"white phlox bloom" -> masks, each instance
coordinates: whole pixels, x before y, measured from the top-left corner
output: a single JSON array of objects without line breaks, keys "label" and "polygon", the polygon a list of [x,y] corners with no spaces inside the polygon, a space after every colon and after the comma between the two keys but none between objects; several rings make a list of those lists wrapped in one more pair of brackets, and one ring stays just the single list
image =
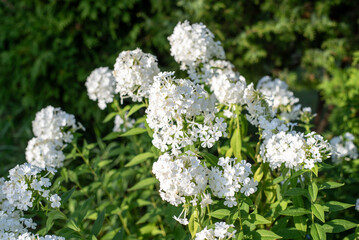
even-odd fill
[{"label": "white phlox bloom", "polygon": [[258,127],[260,124],[259,118],[263,118],[267,120],[268,121],[270,121],[275,117],[276,113],[269,105],[267,101],[265,100],[265,96],[260,92],[254,89],[253,83],[252,83],[248,85],[244,91],[244,99],[246,104],[246,108],[248,112],[246,116],[247,120],[253,125]]},{"label": "white phlox bloom", "polygon": [[57,236],[53,235],[50,235],[40,236],[36,234],[30,233],[29,232],[21,235],[16,239],[19,240],[66,240],[64,239],[66,238]]},{"label": "white phlox bloom", "polygon": [[147,98],[151,86],[153,82],[153,77],[157,75],[160,71],[157,63],[157,59],[153,54],[143,53],[141,49],[137,48],[137,49],[130,51],[124,51],[120,53],[116,60],[113,73],[116,83],[116,87],[115,92],[120,94],[121,99],[127,97],[131,97],[132,101],[137,102],[142,101],[143,98]]},{"label": "white phlox bloom", "polygon": [[319,135],[314,132],[306,135],[293,131],[289,133],[283,131],[273,135],[262,143],[260,150],[261,156],[264,162],[268,162],[271,169],[275,169],[281,167],[283,163],[286,168],[297,170],[302,169],[312,169],[317,162],[321,162],[330,156],[330,145]]},{"label": "white phlox bloom", "polygon": [[36,137],[43,139],[50,139],[61,140],[67,143],[72,142],[72,135],[69,130],[75,131],[79,129],[83,129],[84,130],[82,125],[76,122],[74,115],[66,113],[59,108],[55,108],[51,106],[48,106],[37,113],[32,125],[33,132]]},{"label": "white phlox bloom", "polygon": [[224,206],[225,205],[229,207],[237,206],[237,201],[234,195],[239,191],[245,195],[248,196],[252,194],[257,191],[258,182],[254,181],[250,176],[252,173],[251,168],[251,164],[243,160],[237,163],[235,158],[227,158],[220,157],[218,164],[221,167],[212,167],[208,174],[209,186],[213,194],[214,195],[220,198],[225,198]]},{"label": "white phlox bloom", "polygon": [[170,47],[171,55],[174,57],[175,61],[181,64],[180,66],[183,71],[189,69],[193,71],[199,64],[207,62],[213,58],[224,59],[225,55],[224,50],[219,41],[214,41],[214,36],[212,32],[202,23],[196,23],[191,25],[188,21],[184,21],[183,23],[179,22],[174,29],[173,33],[168,38],[171,48]]},{"label": "white phlox bloom", "polygon": [[199,85],[195,84],[189,80],[183,79],[175,79],[172,72],[164,72],[156,76],[150,92],[149,101],[149,105],[146,111],[147,115],[147,123],[154,131],[152,144],[163,152],[167,151],[171,147],[173,154],[178,155],[183,147],[195,144],[198,140],[203,148],[211,148],[219,138],[226,135],[226,129],[227,125],[222,118],[218,118],[214,115],[217,111],[213,99],[210,99],[205,90]]},{"label": "white phlox bloom", "polygon": [[73,140],[73,132],[79,129],[85,130],[80,123],[76,123],[74,115],[66,113],[59,108],[55,108],[51,106],[48,106],[37,113],[32,125],[35,137],[29,141],[25,153],[27,162],[28,162],[35,166],[42,168],[48,167],[57,168],[62,167],[65,156],[62,151],[66,146],[69,143]]},{"label": "white phlox bloom", "polygon": [[282,113],[284,113],[280,115],[287,120],[295,120],[299,117],[301,105],[294,105],[299,102],[298,98],[294,97],[294,93],[288,89],[288,85],[283,81],[277,78],[273,80],[267,75],[259,80],[257,86],[257,90],[263,94],[267,98],[265,98],[274,111],[278,110]]},{"label": "white phlox bloom", "polygon": [[355,208],[356,211],[359,211],[359,197],[356,201]]},{"label": "white phlox bloom", "polygon": [[157,161],[153,165],[152,171],[160,183],[160,194],[163,200],[167,201],[171,204],[176,206],[185,203],[185,198],[190,196],[194,197],[202,193],[205,189],[207,185],[207,176],[206,174],[207,170],[206,165],[202,166],[200,161],[193,152],[187,150],[187,152],[177,157],[173,157],[167,153],[161,155]]},{"label": "white phlox bloom", "polygon": [[98,105],[101,110],[105,109],[107,103],[112,103],[113,101],[114,94],[115,90],[115,80],[113,76],[112,71],[107,67],[105,67],[95,68],[87,78],[85,85],[87,88],[87,92],[90,99],[94,101],[98,101]]},{"label": "white phlox bloom", "polygon": [[235,238],[236,229],[231,232],[229,232],[229,228],[234,228],[234,226],[233,224],[229,225],[224,222],[218,222],[216,223],[215,224],[215,228],[213,229],[208,229],[207,226],[201,231],[197,233],[196,232],[195,240],[219,240],[230,239]]},{"label": "white phlox bloom", "polygon": [[3,187],[5,182],[5,178],[0,178],[0,239],[17,239],[18,236],[23,233],[26,233],[28,228],[35,229],[37,224],[33,222],[31,218],[23,218],[23,211],[16,209],[8,200],[6,195],[3,191]]},{"label": "white phlox bloom", "polygon": [[136,121],[134,120],[136,119],[132,119],[127,116],[127,111],[123,119],[120,115],[116,115],[115,119],[114,120],[114,125],[113,132],[125,132],[130,129],[134,127]]},{"label": "white phlox bloom", "polygon": [[[2,191],[5,197],[10,204],[15,208],[21,210],[26,211],[33,206],[33,201],[39,196],[46,200],[56,199],[59,201],[59,198],[56,194],[51,196],[49,188],[51,187],[50,179],[46,177],[48,173],[49,171],[53,172],[56,170],[47,168],[48,169],[39,168],[30,164],[26,163],[21,165],[18,165],[9,171],[9,180],[5,181],[2,186]],[[47,173],[46,175],[42,177],[40,175],[43,171]],[[52,207],[59,207],[59,202],[54,206]]]},{"label": "white phlox bloom", "polygon": [[344,160],[348,161],[352,159],[357,159],[358,157],[358,153],[357,148],[353,142],[355,138],[354,137],[351,133],[346,132],[344,135],[338,136],[333,137],[330,141],[330,143],[332,147],[332,159],[334,163],[340,163]]},{"label": "white phlox bloom", "polygon": [[59,168],[63,166],[63,162],[65,158],[65,156],[62,150],[65,146],[63,142],[59,140],[51,140],[47,139],[43,140],[35,137],[29,141],[26,150],[26,158],[29,163],[33,165],[41,168],[50,167]]},{"label": "white phlox bloom", "polygon": [[245,78],[238,73],[234,71],[234,67],[229,61],[218,60],[214,61],[212,60],[207,64],[203,67],[205,74],[203,75],[208,76],[207,81],[209,85],[211,90],[216,97],[219,103],[227,105],[235,104],[244,105],[244,91],[246,87],[246,83]]}]

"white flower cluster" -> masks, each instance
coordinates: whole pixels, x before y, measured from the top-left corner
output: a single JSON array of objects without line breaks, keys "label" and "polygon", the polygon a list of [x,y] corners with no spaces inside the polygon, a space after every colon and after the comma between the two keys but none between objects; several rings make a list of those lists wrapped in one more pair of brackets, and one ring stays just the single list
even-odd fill
[{"label": "white flower cluster", "polygon": [[195,240],[221,240],[235,238],[236,229],[231,232],[227,231],[232,227],[233,229],[234,225],[233,224],[229,225],[224,222],[218,222],[216,223],[215,224],[215,229],[209,229],[206,227],[201,231],[197,233],[195,237],[196,237]]},{"label": "white flower cluster", "polygon": [[153,82],[153,77],[157,75],[160,71],[158,67],[157,60],[155,56],[151,54],[143,53],[142,50],[138,48],[132,51],[124,51],[120,53],[116,60],[113,73],[116,83],[115,93],[119,93],[121,98],[122,99],[126,97],[131,97],[134,102],[142,101],[143,97],[148,97],[149,91]]},{"label": "white flower cluster", "polygon": [[133,128],[135,124],[135,119],[132,119],[127,116],[127,112],[124,117],[123,119],[120,115],[116,115],[114,122],[114,125],[113,132],[125,132],[129,129]]},{"label": "white flower cluster", "polygon": [[358,157],[358,153],[357,148],[353,142],[355,138],[354,137],[351,133],[346,132],[344,135],[340,136],[333,137],[330,141],[330,143],[332,146],[332,159],[334,163],[340,163],[344,160],[348,161],[351,159],[357,159]]},{"label": "white flower cluster", "polygon": [[200,140],[202,148],[211,148],[219,138],[226,135],[226,123],[223,123],[224,119],[215,117],[216,109],[214,103],[200,85],[195,84],[189,80],[183,79],[175,79],[172,72],[163,72],[156,76],[150,92],[149,101],[149,105],[146,111],[147,115],[147,123],[154,131],[152,144],[163,152],[168,150],[171,146],[173,154],[177,155],[181,152],[180,149],[186,146],[191,145]]},{"label": "white flower cluster", "polygon": [[[24,218],[24,211],[26,211],[33,206],[35,200],[40,201],[44,200],[51,202],[51,207],[56,208],[60,206],[60,197],[56,194],[51,194],[49,189],[51,185],[49,178],[46,177],[50,172],[54,174],[55,170],[50,168],[46,169],[42,169],[31,165],[27,163],[17,166],[9,171],[9,180],[0,179],[0,239],[16,240],[21,239],[38,239],[37,236],[28,233],[28,229],[35,229],[36,225],[31,218]],[[45,238],[39,238],[42,239],[58,239],[48,237],[57,237],[55,236],[45,236]],[[46,170],[49,171],[43,176],[41,176],[42,172]]]},{"label": "white flower cluster", "polygon": [[[47,235],[43,236],[43,237],[36,234],[30,233],[25,233],[21,235],[15,240],[66,240],[64,239],[66,238],[53,235]],[[8,239],[11,240],[13,239]]]},{"label": "white flower cluster", "polygon": [[84,129],[81,124],[77,125],[74,116],[63,111],[59,108],[55,108],[51,106],[48,106],[37,113],[35,119],[32,123],[33,130],[35,137],[29,141],[26,150],[26,160],[30,163],[41,168],[50,167],[58,168],[63,166],[63,162],[65,157],[62,151],[66,146],[66,144],[71,142],[73,138],[73,132],[80,128]]},{"label": "white flower cluster", "polygon": [[101,67],[92,71],[90,75],[87,78],[85,85],[87,88],[88,95],[90,99],[94,101],[98,100],[98,105],[101,110],[105,109],[107,103],[111,103],[113,100],[115,89],[115,80],[112,74],[112,71],[107,67]]},{"label": "white flower cluster", "polygon": [[219,103],[227,105],[235,104],[244,105],[244,91],[246,87],[246,83],[245,78],[238,73],[234,71],[234,66],[230,62],[221,60],[211,60],[209,63],[204,65],[203,70],[204,74],[204,78],[209,85],[211,90],[216,97]]},{"label": "white flower cluster", "polygon": [[283,163],[286,168],[297,170],[304,168],[305,169],[312,169],[317,162],[321,162],[329,157],[331,149],[329,144],[319,135],[314,132],[306,135],[294,131],[286,133],[282,131],[273,135],[262,143],[260,151],[261,156],[264,162],[268,162],[271,169],[275,169],[281,167]]},{"label": "white flower cluster", "polygon": [[190,196],[195,197],[204,191],[207,185],[207,170],[206,166],[202,166],[200,161],[192,151],[188,151],[185,153],[175,158],[167,153],[160,156],[158,160],[153,165],[153,172],[160,183],[160,194],[163,200],[167,201],[173,205],[177,206],[181,204],[185,203],[185,197]]},{"label": "white flower cluster", "polygon": [[170,47],[171,54],[177,62],[181,64],[181,69],[184,70],[191,69],[195,69],[199,64],[207,62],[211,59],[215,58],[222,59],[225,57],[224,49],[219,41],[214,41],[214,35],[204,24],[200,23],[191,25],[188,21],[184,21],[183,23],[179,22],[174,29],[172,35],[168,37],[170,43],[171,49]]},{"label": "white flower cluster", "polygon": [[212,191],[214,195],[220,198],[225,198],[224,206],[225,205],[229,207],[237,206],[237,199],[235,198],[235,194],[240,191],[242,193],[247,196],[252,194],[257,191],[257,187],[258,183],[249,177],[252,173],[251,168],[251,164],[243,160],[236,164],[236,158],[223,158],[219,158],[219,159],[218,165],[222,168],[216,167],[212,167],[208,174],[209,186]]}]

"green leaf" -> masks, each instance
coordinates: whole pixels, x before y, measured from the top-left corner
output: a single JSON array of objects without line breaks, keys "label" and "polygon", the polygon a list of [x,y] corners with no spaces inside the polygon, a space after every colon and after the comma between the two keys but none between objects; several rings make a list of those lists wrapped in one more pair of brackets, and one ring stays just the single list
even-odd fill
[{"label": "green leaf", "polygon": [[119,132],[112,132],[110,133],[103,138],[103,140],[108,141],[108,140],[112,140],[121,136],[121,133]]},{"label": "green leaf", "polygon": [[260,164],[260,166],[256,171],[253,178],[254,180],[255,181],[260,182],[263,177],[264,173],[264,164]]},{"label": "green leaf", "polygon": [[297,229],[295,228],[281,228],[276,231],[273,231],[277,234],[286,239],[301,239],[305,236],[305,232]]},{"label": "green leaf", "polygon": [[252,233],[254,240],[272,240],[281,239],[282,237],[271,231],[262,229],[259,229]]},{"label": "green leaf", "polygon": [[329,189],[338,188],[344,185],[343,183],[331,182],[325,182],[327,183],[322,183],[319,188],[319,190],[325,189]]},{"label": "green leaf", "polygon": [[307,214],[311,214],[311,212],[303,208],[299,208],[291,207],[293,208],[289,208],[284,210],[280,212],[281,215],[290,216],[301,216]]},{"label": "green leaf", "polygon": [[242,159],[241,155],[241,151],[242,145],[240,129],[238,128],[236,128],[231,139],[230,144],[231,147],[233,151],[233,155],[238,159]]},{"label": "green leaf", "polygon": [[120,135],[121,137],[130,136],[141,134],[145,132],[147,132],[147,130],[143,128],[135,128],[131,129],[125,133],[124,133]]},{"label": "green leaf", "polygon": [[305,196],[308,192],[306,189],[300,188],[294,188],[290,189],[283,194],[283,196],[301,196],[301,195]]},{"label": "green leaf", "polygon": [[92,234],[96,236],[97,236],[101,229],[103,225],[105,217],[105,208],[98,216],[92,228],[91,233]]},{"label": "green leaf", "polygon": [[127,117],[129,117],[140,109],[147,106],[145,105],[147,104],[136,104],[138,105],[134,105],[129,112],[128,111]]},{"label": "green leaf", "polygon": [[45,234],[50,230],[53,224],[54,220],[59,219],[66,220],[67,218],[65,214],[58,210],[54,210],[52,211],[47,214],[46,227],[46,232]]},{"label": "green leaf", "polygon": [[308,188],[308,189],[312,202],[315,202],[317,198],[318,190],[318,188],[315,182],[311,182]]},{"label": "green leaf", "polygon": [[117,112],[112,112],[108,114],[105,118],[102,123],[107,123],[108,122],[118,114]]},{"label": "green leaf", "polygon": [[316,223],[315,223],[311,225],[311,229],[310,232],[313,239],[314,240],[325,240],[326,238],[326,234],[322,226]]},{"label": "green leaf", "polygon": [[210,153],[206,152],[200,152],[199,155],[201,155],[206,161],[208,163],[212,166],[216,166],[218,162],[218,158],[214,155]]},{"label": "green leaf", "polygon": [[199,226],[198,219],[198,213],[197,209],[195,209],[190,218],[189,221],[188,227],[191,234],[192,238],[194,238],[200,225]]},{"label": "green leaf", "polygon": [[355,206],[354,204],[342,203],[343,202],[334,201],[330,201],[324,204],[324,209],[325,211],[334,212],[339,211]]},{"label": "green leaf", "polygon": [[212,217],[219,219],[224,219],[222,218],[226,217],[230,215],[230,210],[226,209],[221,209],[214,211],[208,214],[209,215]]},{"label": "green leaf", "polygon": [[80,232],[81,230],[76,224],[73,220],[70,220],[67,224],[66,226],[73,230],[77,232]]},{"label": "green leaf", "polygon": [[116,234],[112,240],[120,240],[124,239],[124,233],[125,233],[123,228],[121,228]]},{"label": "green leaf", "polygon": [[268,220],[261,215],[252,213],[252,214],[249,215],[250,220],[253,224],[257,225],[262,224],[268,224],[272,222]]},{"label": "green leaf", "polygon": [[317,204],[312,204],[311,207],[311,209],[313,213],[318,219],[324,223],[325,222],[325,218],[324,209],[321,205]]},{"label": "green leaf", "polygon": [[335,219],[323,225],[324,231],[330,233],[337,233],[345,231],[349,229],[354,228],[358,225],[357,224],[343,219]]},{"label": "green leaf", "polygon": [[152,157],[154,157],[154,154],[149,152],[144,152],[146,153],[142,153],[134,157],[130,162],[125,165],[125,167],[130,167],[141,163]]},{"label": "green leaf", "polygon": [[62,204],[66,203],[71,196],[75,190],[75,187],[72,188],[72,189],[62,194],[61,199],[61,204]]},{"label": "green leaf", "polygon": [[102,168],[106,166],[112,162],[114,161],[112,160],[101,160],[101,161],[97,163],[99,164],[97,164],[99,168]]},{"label": "green leaf", "polygon": [[92,196],[83,203],[80,206],[75,212],[78,218],[77,219],[77,223],[80,224],[90,208],[91,204],[92,201],[94,197]]},{"label": "green leaf", "polygon": [[158,181],[156,178],[150,177],[151,178],[147,178],[142,180],[129,189],[128,190],[128,191],[132,191],[146,188],[149,186],[153,185],[159,182]]}]

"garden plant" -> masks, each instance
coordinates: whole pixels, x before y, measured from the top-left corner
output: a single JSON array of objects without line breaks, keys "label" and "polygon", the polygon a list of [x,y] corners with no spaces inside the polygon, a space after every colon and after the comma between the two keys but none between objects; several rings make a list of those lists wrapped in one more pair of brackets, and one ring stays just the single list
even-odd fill
[{"label": "garden plant", "polygon": [[[359,54],[354,52],[352,65],[345,72],[335,67],[333,59],[328,61],[334,81],[319,84],[323,92],[333,98],[332,104],[341,106],[346,112],[334,110],[331,118],[340,118],[346,114],[348,121],[337,126],[338,136],[323,136],[314,131],[313,121],[316,115],[310,107],[303,107],[285,81],[267,76],[257,79],[247,79],[234,64],[227,60],[224,46],[204,24],[184,21],[177,24],[168,38],[170,54],[179,65],[180,71],[161,70],[158,64],[157,57],[138,48],[120,52],[113,66],[99,66],[88,74],[85,85],[89,99],[97,102],[100,111],[109,111],[101,124],[114,126],[112,132],[102,132],[98,129],[85,129],[75,116],[57,107],[47,106],[39,111],[32,123],[33,138],[28,142],[25,154],[27,162],[11,169],[6,177],[0,180],[0,239],[114,239],[255,239],[359,239],[359,221],[355,212],[359,207],[359,192],[355,191],[359,182],[359,159],[354,136],[350,129],[359,129],[356,117],[358,102],[353,101],[359,94],[357,90]],[[85,135],[86,131],[95,132],[96,142],[87,141]],[[332,86],[345,77],[350,80],[338,88]]]}]

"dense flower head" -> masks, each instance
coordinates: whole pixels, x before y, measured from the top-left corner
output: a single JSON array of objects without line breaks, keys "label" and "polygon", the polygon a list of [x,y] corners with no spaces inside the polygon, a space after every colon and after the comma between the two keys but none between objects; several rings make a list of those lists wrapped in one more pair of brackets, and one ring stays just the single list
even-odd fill
[{"label": "dense flower head", "polygon": [[153,82],[153,77],[157,75],[160,71],[157,63],[157,59],[153,54],[143,53],[141,49],[137,48],[137,49],[130,51],[124,51],[120,53],[116,60],[113,73],[116,83],[116,87],[115,92],[120,94],[121,99],[126,97],[130,97],[133,101],[137,102],[142,101],[143,98],[147,98],[151,86]]},{"label": "dense flower head", "polygon": [[176,206],[185,203],[185,197],[192,196],[190,197],[195,197],[203,192],[207,185],[207,170],[206,165],[202,166],[200,161],[193,152],[187,150],[187,152],[176,157],[172,156],[167,153],[160,156],[158,160],[153,165],[152,171],[160,183],[160,194],[163,200],[167,201],[171,204]]},{"label": "dense flower head", "polygon": [[179,154],[181,148],[189,145],[193,145],[195,142],[200,141],[202,148],[211,148],[219,138],[226,135],[226,125],[223,118],[218,118],[215,116],[216,110],[214,102],[208,95],[201,86],[194,83],[189,80],[183,79],[175,79],[172,72],[164,72],[156,76],[150,92],[149,101],[149,105],[146,111],[147,115],[147,123],[154,131],[152,144],[163,152],[168,150],[171,146],[173,154]]},{"label": "dense flower head", "polygon": [[33,165],[41,168],[50,167],[58,168],[63,166],[63,162],[65,157],[62,151],[66,146],[66,144],[71,142],[73,139],[73,132],[79,129],[84,129],[80,123],[76,123],[74,115],[66,113],[59,108],[56,108],[49,106],[44,108],[38,112],[32,124],[35,137],[29,141],[26,150],[26,160]]},{"label": "dense flower head", "polygon": [[229,230],[230,228],[234,228],[234,226],[232,223],[231,225],[227,224],[224,222],[218,222],[216,223],[215,224],[215,228],[213,229],[209,229],[206,227],[201,231],[197,233],[195,237],[196,237],[195,240],[221,240],[235,238],[236,229],[231,232]]},{"label": "dense flower head", "polygon": [[252,194],[257,191],[257,182],[253,180],[254,179],[249,177],[252,173],[251,168],[251,164],[243,160],[239,162],[236,162],[236,158],[223,157],[219,159],[218,165],[221,167],[212,167],[208,174],[209,186],[213,194],[214,195],[220,198],[226,198],[224,204],[229,207],[237,206],[237,201],[234,195],[239,191],[245,195],[248,196]]},{"label": "dense flower head", "polygon": [[217,99],[219,103],[227,105],[235,104],[244,105],[244,91],[246,87],[246,83],[245,78],[238,73],[239,72],[234,71],[234,66],[230,62],[221,60],[211,60],[209,63],[204,65],[203,70],[205,78],[204,78],[208,83],[212,92],[213,92]]},{"label": "dense flower head", "polygon": [[115,80],[113,76],[112,71],[107,67],[105,67],[95,68],[87,78],[85,85],[87,88],[88,95],[90,99],[94,101],[98,101],[98,105],[101,110],[102,108],[102,110],[106,108],[106,104],[109,103],[113,102],[113,100],[115,89]]},{"label": "dense flower head", "polygon": [[[57,194],[51,195],[49,189],[51,185],[50,179],[46,177],[50,172],[55,172],[55,170],[50,168],[43,169],[32,165],[27,163],[18,165],[9,171],[9,180],[5,181],[2,186],[2,191],[4,195],[10,204],[15,208],[21,210],[27,211],[28,209],[33,207],[33,204],[36,198],[40,197],[43,200],[52,202],[52,207],[58,207],[59,199]],[[44,176],[40,175],[45,172]]]},{"label": "dense flower head", "polygon": [[53,235],[50,235],[40,236],[36,234],[30,233],[29,232],[21,235],[16,239],[19,240],[66,240],[64,239],[66,238],[57,236]]},{"label": "dense flower head", "polygon": [[114,120],[114,125],[113,132],[125,132],[130,129],[134,127],[135,123],[135,119],[133,119],[127,116],[127,111],[123,119],[120,115],[116,115],[115,119]]},{"label": "dense flower head", "polygon": [[26,158],[29,163],[33,165],[41,168],[50,167],[59,168],[63,166],[63,162],[65,158],[65,156],[62,150],[65,146],[63,142],[59,140],[52,140],[47,139],[43,140],[35,137],[29,141],[26,150]]},{"label": "dense flower head", "polygon": [[72,141],[72,131],[83,128],[80,124],[76,124],[76,121],[74,115],[66,113],[59,108],[55,108],[51,106],[47,106],[38,112],[32,124],[33,132],[36,137],[43,139],[52,139],[61,140],[68,143]]},{"label": "dense flower head", "polygon": [[246,104],[246,108],[248,112],[247,116],[246,114],[247,119],[252,125],[256,126],[260,126],[260,118],[263,118],[267,120],[267,121],[271,121],[275,116],[276,112],[272,110],[263,94],[257,90],[254,89],[253,83],[252,83],[248,85],[244,91],[244,99]]},{"label": "dense flower head", "polygon": [[350,159],[354,159],[358,158],[358,153],[357,148],[353,142],[354,140],[354,136],[350,133],[346,132],[344,135],[338,136],[333,137],[330,141],[330,143],[332,146],[332,158],[333,162],[337,163],[341,163],[344,160],[349,161]]},{"label": "dense flower head", "polygon": [[288,132],[282,131],[273,135],[262,143],[260,153],[264,162],[268,162],[270,167],[274,169],[281,167],[283,163],[286,168],[297,170],[304,168],[305,169],[312,169],[317,162],[321,162],[330,156],[330,145],[322,137],[314,132],[306,135],[294,131]]},{"label": "dense flower head", "polygon": [[268,76],[264,76],[264,77],[260,79],[257,85],[257,90],[261,92],[265,97],[266,95],[266,99],[271,107],[275,110],[280,109],[282,110],[288,106],[292,106],[298,102],[299,102],[299,99],[295,97],[292,91],[288,90],[288,85],[283,81],[277,78],[273,80]]},{"label": "dense flower head", "polygon": [[168,37],[170,43],[171,49],[170,47],[171,54],[177,62],[181,64],[181,69],[184,70],[192,68],[193,69],[197,67],[200,63],[204,63],[214,58],[224,59],[225,55],[224,50],[219,41],[214,41],[214,36],[212,32],[202,23],[196,23],[191,25],[188,21],[184,21],[183,23],[179,22],[174,29],[172,35]]}]

